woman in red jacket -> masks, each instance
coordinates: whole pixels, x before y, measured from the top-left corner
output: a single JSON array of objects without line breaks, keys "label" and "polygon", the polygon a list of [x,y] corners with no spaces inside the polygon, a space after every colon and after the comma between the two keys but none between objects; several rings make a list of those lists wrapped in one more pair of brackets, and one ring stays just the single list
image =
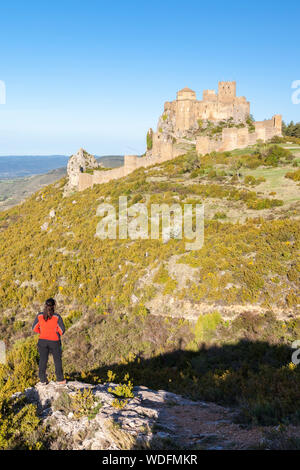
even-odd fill
[{"label": "woman in red jacket", "polygon": [[51,298],[45,302],[44,311],[38,314],[35,319],[32,328],[32,330],[40,335],[38,343],[38,349],[40,357],[39,364],[39,377],[42,384],[46,386],[47,382],[46,370],[48,361],[49,353],[53,354],[57,383],[61,384],[65,384],[62,366],[62,358],[61,337],[65,331],[65,327],[61,316],[55,312],[55,300]]}]

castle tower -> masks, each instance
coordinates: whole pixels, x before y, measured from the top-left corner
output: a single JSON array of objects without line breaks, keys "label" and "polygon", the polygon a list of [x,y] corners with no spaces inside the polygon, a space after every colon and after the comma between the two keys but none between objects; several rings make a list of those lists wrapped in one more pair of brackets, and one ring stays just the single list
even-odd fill
[{"label": "castle tower", "polygon": [[177,101],[186,100],[196,100],[196,92],[187,87],[185,87],[177,92]]},{"label": "castle tower", "polygon": [[280,134],[281,136],[282,130],[282,116],[277,114],[273,116],[274,127]]},{"label": "castle tower", "polygon": [[195,91],[191,90],[192,89],[186,87],[181,90],[177,92],[176,109],[176,124],[177,130],[181,130],[183,131],[189,129],[194,124],[195,120],[195,111],[196,95]]},{"label": "castle tower", "polygon": [[219,82],[218,87],[218,99],[220,103],[233,103],[236,97],[236,82],[234,81],[226,81],[224,82]]}]

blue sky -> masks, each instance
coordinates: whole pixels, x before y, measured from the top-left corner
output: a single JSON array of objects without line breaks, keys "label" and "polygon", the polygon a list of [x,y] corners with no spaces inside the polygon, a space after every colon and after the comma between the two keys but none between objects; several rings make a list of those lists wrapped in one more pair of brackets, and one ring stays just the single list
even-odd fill
[{"label": "blue sky", "polygon": [[97,155],[109,154],[142,153],[145,149],[145,136],[149,126],[155,129],[165,101],[175,99],[177,89],[188,86],[195,90],[200,100],[203,88],[216,88],[219,80],[237,80],[237,95],[246,96],[251,103],[251,111],[257,121],[281,112],[285,120],[300,121],[300,105],[291,104],[292,82],[300,79],[299,2],[292,0],[288,2],[263,0],[250,2],[224,1],[205,2],[197,1],[99,1],[53,0],[49,2],[12,0],[0,2],[0,79],[6,83],[6,105],[0,105],[0,155],[49,154],[73,154],[80,146]]}]

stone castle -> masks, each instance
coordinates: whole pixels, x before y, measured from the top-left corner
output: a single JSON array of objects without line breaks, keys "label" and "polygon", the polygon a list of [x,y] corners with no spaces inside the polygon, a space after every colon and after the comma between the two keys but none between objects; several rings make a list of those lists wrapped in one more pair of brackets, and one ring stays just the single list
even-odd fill
[{"label": "stone castle", "polygon": [[275,136],[281,136],[282,124],[282,116],[277,114],[268,120],[255,122],[251,119],[250,110],[250,104],[245,97],[236,97],[236,81],[218,82],[218,93],[213,90],[204,90],[202,100],[197,100],[195,92],[189,88],[184,88],[177,92],[176,100],[169,102],[165,102],[163,114],[160,116],[156,132],[149,130],[147,136],[147,150],[143,158],[136,155],[124,155],[124,166],[106,171],[94,169],[93,174],[85,171],[78,172],[77,185],[77,190],[83,190],[96,184],[105,183],[111,180],[123,177],[140,167],[145,167],[160,163],[186,153],[190,149],[196,148],[197,153],[201,155],[215,151],[229,151],[239,148],[244,148],[254,144],[259,140],[265,142]]},{"label": "stone castle", "polygon": [[171,102],[166,102],[164,108],[165,112],[170,114],[170,116],[175,117],[175,130],[184,132],[195,127],[195,125],[198,119],[212,121],[216,122],[228,119],[232,117],[235,122],[243,122],[250,113],[250,104],[245,97],[236,97],[236,82],[219,82],[218,89],[218,94],[213,90],[203,90],[203,98],[200,102],[196,98],[196,93],[189,88],[185,88],[177,92],[177,99]]}]

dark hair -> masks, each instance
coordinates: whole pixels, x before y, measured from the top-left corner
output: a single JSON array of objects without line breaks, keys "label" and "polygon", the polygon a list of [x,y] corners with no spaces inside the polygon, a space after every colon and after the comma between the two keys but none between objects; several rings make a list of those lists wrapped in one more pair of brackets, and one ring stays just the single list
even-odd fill
[{"label": "dark hair", "polygon": [[54,313],[55,304],[55,300],[52,298],[48,298],[50,299],[46,300],[43,313],[43,317],[46,322],[49,319],[51,319]]}]

